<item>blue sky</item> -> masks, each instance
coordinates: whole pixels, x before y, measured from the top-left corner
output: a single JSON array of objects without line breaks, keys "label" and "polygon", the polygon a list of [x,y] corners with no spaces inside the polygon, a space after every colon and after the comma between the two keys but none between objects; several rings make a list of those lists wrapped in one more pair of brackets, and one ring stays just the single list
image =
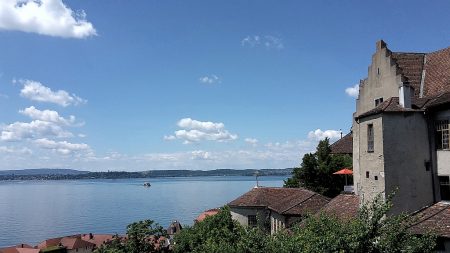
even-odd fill
[{"label": "blue sky", "polygon": [[5,0],[0,3],[0,169],[47,168],[70,168],[94,170],[202,169],[229,168],[281,168],[297,166],[303,154],[314,150],[318,140],[327,136],[337,140],[341,128],[345,135],[350,129],[352,113],[355,107],[355,98],[345,93],[346,88],[352,87],[365,77],[377,40],[384,39],[392,51],[428,52],[450,46],[450,2],[446,1],[230,1],[142,1],[100,0],[93,1],[45,0],[27,1]]}]

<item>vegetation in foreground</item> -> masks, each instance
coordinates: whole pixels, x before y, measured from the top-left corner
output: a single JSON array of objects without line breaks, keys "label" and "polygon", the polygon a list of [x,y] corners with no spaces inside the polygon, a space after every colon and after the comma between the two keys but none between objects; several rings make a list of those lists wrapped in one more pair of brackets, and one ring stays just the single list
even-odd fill
[{"label": "vegetation in foreground", "polygon": [[[262,252],[271,253],[286,253],[303,252],[307,253],[326,252],[362,252],[366,253],[391,252],[431,252],[436,245],[436,238],[433,234],[417,235],[410,233],[408,229],[413,220],[411,216],[405,214],[394,216],[386,215],[391,207],[391,200],[384,201],[380,194],[374,202],[362,207],[357,217],[352,219],[341,220],[333,216],[322,214],[307,217],[302,223],[298,224],[291,229],[280,232],[272,236],[266,233],[264,227],[245,228],[231,218],[230,209],[225,205],[217,215],[208,217],[203,221],[185,229],[175,236],[175,246],[170,250],[176,253],[190,252],[195,253],[258,253]],[[96,253],[151,252],[165,252],[169,249],[158,247],[157,241],[152,239],[162,235],[160,226],[153,226],[151,220],[132,224],[128,226],[128,239],[117,239],[110,244],[99,249]]]},{"label": "vegetation in foreground", "polygon": [[333,175],[333,173],[347,167],[352,167],[352,158],[348,155],[343,155],[331,154],[329,139],[327,138],[319,142],[315,153],[309,153],[304,155],[300,167],[296,168],[292,171],[292,177],[285,180],[284,187],[288,187],[292,188],[301,187],[308,189],[326,196],[332,198],[338,195],[342,190],[345,183],[344,176],[338,175]]}]

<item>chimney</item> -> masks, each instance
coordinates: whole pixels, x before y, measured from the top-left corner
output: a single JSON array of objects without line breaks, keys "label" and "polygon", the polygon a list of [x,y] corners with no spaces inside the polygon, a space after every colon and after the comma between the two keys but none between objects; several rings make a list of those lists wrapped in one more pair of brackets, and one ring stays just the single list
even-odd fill
[{"label": "chimney", "polygon": [[409,85],[402,84],[399,88],[399,103],[401,107],[406,108],[411,108],[411,89]]},{"label": "chimney", "polygon": [[382,40],[380,40],[376,42],[376,51],[380,51],[382,49],[387,47],[387,44]]}]

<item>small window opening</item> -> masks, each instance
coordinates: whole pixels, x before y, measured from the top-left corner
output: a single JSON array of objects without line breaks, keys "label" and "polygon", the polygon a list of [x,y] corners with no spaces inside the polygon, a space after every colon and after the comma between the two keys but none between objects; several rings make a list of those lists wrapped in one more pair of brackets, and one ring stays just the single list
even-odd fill
[{"label": "small window opening", "polygon": [[256,227],[257,225],[257,219],[256,215],[248,215],[248,226],[251,227]]},{"label": "small window opening", "polygon": [[368,152],[374,152],[374,135],[373,124],[369,124],[368,126],[367,137],[368,143],[367,141],[368,148]]},{"label": "small window opening", "polygon": [[383,98],[382,97],[380,98],[375,99],[375,107],[379,105],[383,102]]},{"label": "small window opening", "polygon": [[369,178],[370,176],[370,175],[369,171],[366,171],[366,178]]},{"label": "small window opening", "polygon": [[380,75],[380,68],[377,68],[377,74]]},{"label": "small window opening", "polygon": [[441,200],[450,200],[450,183],[449,176],[439,176],[440,192],[441,196]]},{"label": "small window opening", "polygon": [[377,180],[378,180],[378,176],[374,176],[374,179]]}]

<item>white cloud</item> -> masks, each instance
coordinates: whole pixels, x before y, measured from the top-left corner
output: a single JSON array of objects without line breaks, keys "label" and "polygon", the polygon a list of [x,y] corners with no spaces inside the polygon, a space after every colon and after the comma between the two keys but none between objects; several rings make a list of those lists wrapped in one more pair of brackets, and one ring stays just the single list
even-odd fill
[{"label": "white cloud", "polygon": [[182,129],[174,132],[174,135],[164,136],[164,140],[172,140],[179,139],[184,140],[183,144],[188,144],[205,140],[223,142],[235,140],[239,137],[235,134],[231,134],[225,127],[223,123],[218,123],[207,121],[202,121],[194,120],[190,118],[183,118],[176,124]]},{"label": "white cloud", "polygon": [[271,35],[259,36],[261,35],[254,35],[252,36],[248,36],[241,40],[241,45],[244,46],[253,47],[262,46],[268,49],[276,49],[280,50],[284,48],[284,45],[281,38],[276,37]]},{"label": "white cloud", "polygon": [[216,123],[208,121],[204,121],[204,122],[196,120],[194,120],[190,118],[184,118],[180,120],[179,120],[177,124],[180,128],[189,129],[195,129],[207,132],[216,132],[221,130],[225,128],[223,123]]},{"label": "white cloud", "polygon": [[345,89],[345,91],[347,95],[352,97],[357,98],[359,94],[359,84],[354,85],[353,87],[349,87]]},{"label": "white cloud", "polygon": [[313,131],[310,131],[308,134],[308,138],[314,140],[318,140],[316,141],[322,140],[326,138],[328,138],[333,141],[339,139],[341,135],[341,131],[334,130],[330,130],[322,131],[321,129],[317,129]]},{"label": "white cloud", "polygon": [[74,105],[83,104],[87,102],[87,101],[79,97],[74,94],[70,95],[68,92],[63,90],[53,91],[39,82],[30,80],[22,80],[21,83],[23,83],[23,87],[20,93],[21,96],[35,101],[53,103],[66,107],[70,105]]},{"label": "white cloud", "polygon": [[8,99],[10,97],[8,95],[0,93],[0,98]]},{"label": "white cloud", "polygon": [[210,152],[199,150],[195,150],[197,151],[192,151],[191,154],[192,154],[191,159],[196,160],[209,160],[211,159],[211,155]]},{"label": "white cloud", "polygon": [[0,137],[0,140],[7,141],[20,141],[26,139],[30,139],[37,138],[45,136],[57,137],[58,138],[73,137],[72,133],[69,132],[63,129],[58,125],[54,123],[45,121],[35,120],[28,123],[24,122],[16,122],[9,125],[3,127]]},{"label": "white cloud", "polygon": [[258,144],[258,140],[254,138],[245,138],[245,139],[244,141],[249,144],[255,146]]},{"label": "white cloud", "polygon": [[70,38],[85,38],[97,34],[93,24],[86,20],[86,13],[82,10],[75,12],[66,6],[62,0],[0,0],[0,29],[27,32],[59,37]]},{"label": "white cloud", "polygon": [[60,141],[58,142],[44,138],[40,139],[38,139],[33,142],[39,147],[45,149],[49,149],[57,152],[64,155],[68,155],[79,151],[86,151],[90,150],[90,148],[87,144],[81,143],[82,144],[74,143],[70,143],[66,141]]},{"label": "white cloud", "polygon": [[76,120],[75,116],[71,115],[68,119],[65,118],[60,116],[58,112],[51,110],[42,110],[44,111],[35,108],[34,106],[30,106],[30,107],[23,109],[25,110],[21,110],[18,112],[31,118],[31,119],[44,121],[56,123],[56,124],[70,126],[74,124]]},{"label": "white cloud", "polygon": [[208,76],[204,76],[199,78],[199,80],[201,83],[208,84],[220,83],[221,81],[219,77],[215,75],[212,75]]}]

